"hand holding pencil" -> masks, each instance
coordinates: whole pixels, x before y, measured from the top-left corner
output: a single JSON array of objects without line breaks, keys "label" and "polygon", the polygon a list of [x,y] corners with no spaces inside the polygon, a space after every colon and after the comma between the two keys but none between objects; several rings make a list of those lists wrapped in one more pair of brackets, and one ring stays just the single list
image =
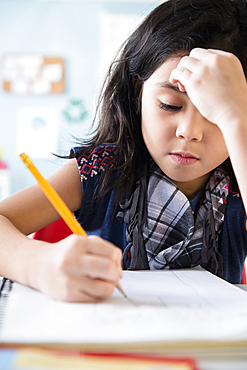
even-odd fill
[{"label": "hand holding pencil", "polygon": [[[42,176],[25,153],[22,153],[20,156],[22,160],[37,180],[40,187],[48,199],[71,230],[74,234],[81,235],[87,238],[87,234],[81,226],[73,216],[69,209],[60,197],[53,188]],[[126,296],[119,284],[115,285],[123,295]]]}]

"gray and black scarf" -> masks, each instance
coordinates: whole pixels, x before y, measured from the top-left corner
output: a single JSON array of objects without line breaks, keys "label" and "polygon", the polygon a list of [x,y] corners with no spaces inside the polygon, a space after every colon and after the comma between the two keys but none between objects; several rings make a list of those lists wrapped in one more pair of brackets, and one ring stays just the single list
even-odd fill
[{"label": "gray and black scarf", "polygon": [[200,265],[211,272],[221,277],[223,276],[223,259],[218,250],[219,235],[222,228],[229,190],[229,177],[221,167],[216,168],[210,177],[205,189],[205,197],[202,201],[195,218],[188,199],[164,173],[160,170],[156,164],[152,161],[147,174],[141,177],[129,199],[123,201],[119,206],[123,209],[116,216],[127,223],[126,234],[127,245],[123,257],[123,268],[132,270],[189,268]]}]

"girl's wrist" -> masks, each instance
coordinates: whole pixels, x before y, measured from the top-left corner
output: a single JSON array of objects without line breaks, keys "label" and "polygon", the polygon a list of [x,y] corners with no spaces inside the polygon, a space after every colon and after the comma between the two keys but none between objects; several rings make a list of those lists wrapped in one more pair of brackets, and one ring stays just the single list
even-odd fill
[{"label": "girl's wrist", "polygon": [[32,244],[30,243],[29,257],[27,261],[26,276],[25,281],[26,279],[26,284],[24,285],[27,285],[37,290],[40,290],[40,282],[42,278],[41,275],[42,275],[42,271],[44,267],[46,258],[45,257],[47,254],[49,247],[49,243],[48,243],[41,241],[36,240],[32,240]]},{"label": "girl's wrist", "polygon": [[227,139],[233,140],[236,134],[237,135],[238,135],[247,131],[247,111],[245,116],[243,116],[243,115],[230,118],[226,120],[224,119],[220,122],[217,124],[221,131],[226,141],[228,141]]}]

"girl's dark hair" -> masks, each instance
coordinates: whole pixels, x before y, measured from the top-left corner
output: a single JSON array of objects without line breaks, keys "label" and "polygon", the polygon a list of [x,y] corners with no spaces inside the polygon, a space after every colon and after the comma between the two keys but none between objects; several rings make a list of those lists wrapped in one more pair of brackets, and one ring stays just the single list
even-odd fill
[{"label": "girl's dark hair", "polygon": [[[177,54],[184,54],[196,47],[220,49],[235,54],[241,61],[245,75],[247,74],[247,3],[243,0],[170,0],[161,4],[150,13],[143,22],[131,35],[122,47],[118,59],[113,62],[110,68],[101,93],[96,113],[98,126],[92,138],[83,142],[80,154],[88,153],[97,146],[104,143],[116,143],[119,160],[117,165],[106,172],[99,189],[98,198],[113,188],[118,188],[118,201],[122,199],[126,191],[131,188],[140,168],[149,158],[142,136],[141,127],[140,106],[142,85],[164,61],[168,58]],[[229,159],[223,164],[231,173],[233,180],[234,176]],[[117,169],[119,176],[113,176]]]}]

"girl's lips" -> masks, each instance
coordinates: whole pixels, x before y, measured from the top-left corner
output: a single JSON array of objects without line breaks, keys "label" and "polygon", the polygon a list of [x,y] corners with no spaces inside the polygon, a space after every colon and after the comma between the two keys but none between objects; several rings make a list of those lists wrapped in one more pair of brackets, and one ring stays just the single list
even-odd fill
[{"label": "girl's lips", "polygon": [[170,153],[171,159],[176,163],[182,165],[191,165],[196,163],[199,159],[193,155],[189,153],[183,153],[178,152],[176,153]]}]

